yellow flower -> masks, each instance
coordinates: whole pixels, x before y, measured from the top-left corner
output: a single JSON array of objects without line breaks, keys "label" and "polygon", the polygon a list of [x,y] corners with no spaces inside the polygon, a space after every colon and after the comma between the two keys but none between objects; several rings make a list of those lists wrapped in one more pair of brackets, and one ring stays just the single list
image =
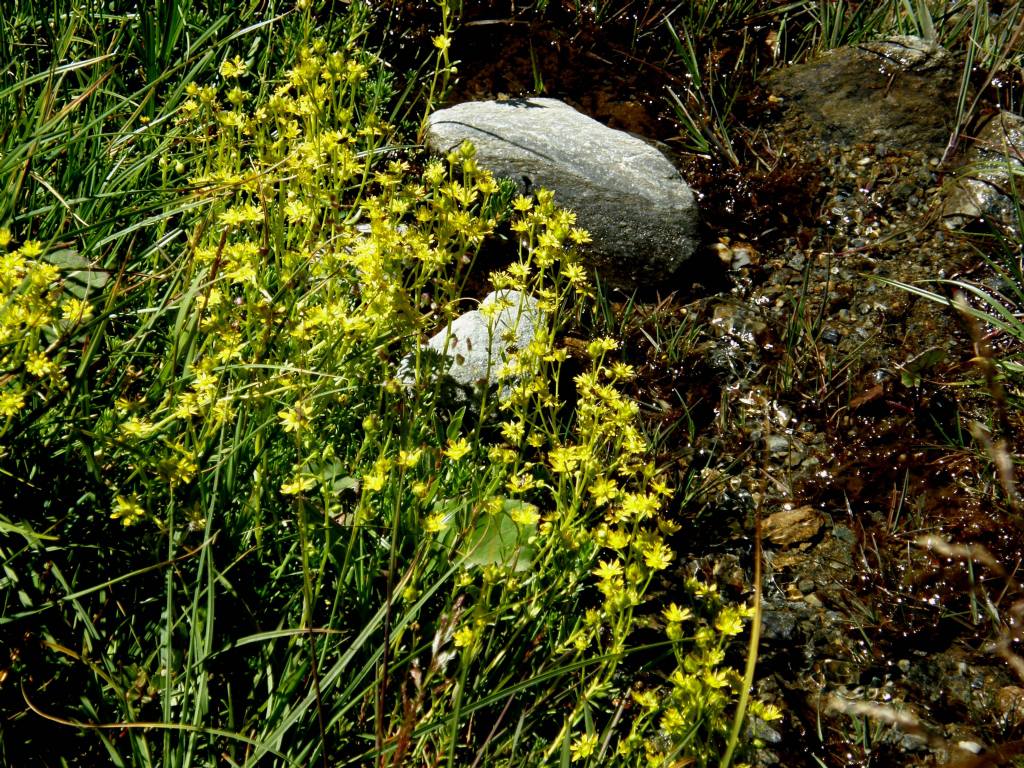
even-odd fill
[{"label": "yellow flower", "polygon": [[621,562],[616,560],[612,561],[605,561],[601,560],[598,568],[592,572],[600,579],[606,581],[611,580],[621,575],[623,570]]},{"label": "yellow flower", "polygon": [[743,629],[743,625],[742,618],[739,612],[733,608],[727,607],[722,610],[715,619],[715,628],[719,630],[724,636],[733,636],[741,633]]},{"label": "yellow flower", "polygon": [[374,492],[379,491],[383,488],[392,465],[391,460],[386,457],[380,457],[375,461],[372,473],[364,476],[363,480],[365,490],[369,492]]},{"label": "yellow flower", "polygon": [[134,416],[121,423],[120,430],[127,436],[131,438],[144,439],[149,437],[156,432],[156,426],[150,421],[146,419]]},{"label": "yellow flower", "polygon": [[613,377],[619,380],[630,380],[634,378],[635,374],[635,370],[633,366],[622,362],[614,362],[611,369]]},{"label": "yellow flower", "polygon": [[511,519],[517,524],[523,526],[527,526],[536,525],[539,520],[539,513],[536,505],[523,503],[514,507],[510,514]]},{"label": "yellow flower", "polygon": [[668,622],[679,623],[692,618],[692,612],[689,608],[683,609],[673,602],[663,612],[663,616]]},{"label": "yellow flower", "polygon": [[669,707],[664,713],[659,723],[660,727],[670,733],[679,733],[685,730],[689,724],[687,720],[679,710],[674,707]]},{"label": "yellow flower", "polygon": [[426,166],[423,173],[423,178],[425,182],[433,186],[440,184],[446,176],[445,166],[440,161],[432,160]]},{"label": "yellow flower", "polygon": [[497,464],[511,464],[515,462],[517,458],[517,453],[509,448],[498,445],[492,445],[488,450],[488,457],[491,462]]},{"label": "yellow flower", "polygon": [[438,35],[433,38],[433,45],[443,53],[449,49],[451,42],[450,37],[443,35]]},{"label": "yellow flower", "polygon": [[293,432],[300,433],[309,427],[309,417],[300,404],[296,404],[294,407],[282,409],[277,414],[282,423],[284,430],[289,433]]},{"label": "yellow flower", "polygon": [[457,647],[462,648],[470,646],[473,642],[475,638],[475,633],[472,627],[465,626],[454,632],[454,645]]},{"label": "yellow flower", "polygon": [[702,582],[692,577],[686,580],[686,587],[694,592],[698,597],[705,598],[713,597],[717,592],[717,586],[714,582],[708,583]]},{"label": "yellow flower", "polygon": [[525,434],[525,424],[521,421],[507,421],[502,423],[500,429],[505,440],[514,445],[518,445],[522,440]]},{"label": "yellow flower", "polygon": [[711,670],[704,672],[703,681],[708,687],[715,689],[725,688],[729,683],[727,670]]},{"label": "yellow flower", "polygon": [[401,596],[403,601],[407,603],[415,602],[420,595],[420,591],[414,586],[410,585],[404,589]]},{"label": "yellow flower", "polygon": [[597,748],[598,740],[598,736],[596,733],[581,736],[572,743],[570,750],[573,762],[586,758],[592,755]]},{"label": "yellow flower", "polygon": [[193,452],[183,450],[179,448],[177,454],[161,461],[158,467],[161,474],[171,487],[181,484],[188,484],[193,479],[198,468]]},{"label": "yellow flower", "polygon": [[236,56],[232,59],[227,59],[219,66],[219,72],[222,77],[229,78],[238,78],[245,74],[247,70],[247,66],[244,60],[240,56]]},{"label": "yellow flower", "polygon": [[312,489],[316,483],[315,478],[309,475],[296,474],[292,480],[284,483],[280,489],[281,493],[287,495],[297,495]]},{"label": "yellow flower", "polygon": [[287,201],[284,207],[285,216],[289,223],[293,224],[304,221],[309,217],[312,212],[311,208],[306,202],[296,199],[292,199]]},{"label": "yellow flower", "polygon": [[634,518],[638,520],[644,520],[653,516],[658,510],[660,506],[659,500],[655,497],[651,495],[645,495],[630,493],[626,493],[622,499],[622,511],[626,518]]},{"label": "yellow flower", "polygon": [[672,494],[672,490],[662,478],[656,478],[651,481],[651,489],[659,495],[668,496]]},{"label": "yellow flower", "polygon": [[249,94],[236,85],[227,94],[227,100],[237,107],[240,107],[244,101],[248,98]]},{"label": "yellow flower", "polygon": [[208,415],[209,421],[215,426],[232,422],[235,416],[235,410],[232,403],[231,398],[220,398],[217,402],[212,405]]},{"label": "yellow flower", "polygon": [[672,559],[673,554],[669,547],[662,542],[655,542],[646,546],[643,553],[645,564],[653,570],[662,570],[668,567]]},{"label": "yellow flower", "polygon": [[139,502],[136,496],[132,495],[127,497],[119,495],[116,498],[114,508],[110,516],[113,519],[120,519],[125,527],[130,527],[142,519],[145,515],[145,511]]},{"label": "yellow flower", "polygon": [[587,350],[587,355],[594,359],[598,358],[607,352],[614,351],[619,345],[617,341],[608,337],[601,338],[592,340],[588,345]]},{"label": "yellow flower", "polygon": [[54,372],[55,368],[54,363],[41,352],[36,351],[31,353],[28,357],[25,363],[25,367],[28,372],[34,376],[41,378]]},{"label": "yellow flower", "polygon": [[423,527],[426,533],[432,534],[441,532],[447,529],[450,524],[443,513],[435,513],[430,515],[424,520]]},{"label": "yellow flower", "polygon": [[20,249],[23,256],[28,259],[32,259],[42,254],[44,249],[40,242],[33,240],[26,240]]},{"label": "yellow flower", "polygon": [[588,282],[588,276],[586,271],[582,265],[575,263],[563,265],[561,272],[562,276],[566,278],[575,289],[579,290],[586,289]]},{"label": "yellow flower", "polygon": [[200,413],[198,398],[196,393],[183,393],[174,405],[173,414],[176,419],[187,419]]},{"label": "yellow flower", "polygon": [[603,506],[618,495],[618,489],[615,480],[603,477],[599,477],[590,485],[589,492],[597,506]]},{"label": "yellow flower", "polygon": [[34,262],[28,274],[29,281],[32,286],[38,288],[48,287],[57,282],[60,276],[58,268],[51,264],[43,262]]},{"label": "yellow flower", "polygon": [[519,195],[513,201],[512,206],[515,211],[523,213],[528,212],[533,206],[533,198],[523,195]]},{"label": "yellow flower", "polygon": [[523,494],[540,485],[536,479],[528,472],[521,472],[512,477],[506,482],[505,486],[509,493],[518,495]]},{"label": "yellow flower", "polygon": [[364,476],[363,480],[364,484],[364,489],[369,492],[374,492],[379,491],[383,488],[385,480],[386,479],[383,473],[376,472]]},{"label": "yellow flower", "polygon": [[8,389],[0,392],[0,416],[8,417],[13,416],[21,410],[24,406],[24,393],[18,389]]},{"label": "yellow flower", "polygon": [[764,703],[755,699],[750,702],[750,710],[751,714],[758,717],[767,722],[782,719],[782,712],[777,706]]},{"label": "yellow flower", "polygon": [[630,535],[623,530],[615,528],[608,531],[606,539],[606,546],[615,550],[621,550],[628,546],[630,541]]},{"label": "yellow flower", "polygon": [[651,712],[656,711],[659,707],[659,698],[657,693],[652,689],[648,689],[641,691],[632,691],[631,695],[634,700],[639,705],[647,712]]},{"label": "yellow flower", "polygon": [[470,444],[464,437],[457,440],[449,440],[448,446],[442,453],[453,461],[459,461],[469,453],[470,449]]},{"label": "yellow flower", "polygon": [[73,322],[85,322],[91,318],[94,310],[89,302],[75,298],[70,298],[64,302],[61,308],[63,320]]},{"label": "yellow flower", "polygon": [[590,243],[592,239],[588,231],[574,226],[570,231],[569,236],[573,243],[580,245]]},{"label": "yellow flower", "polygon": [[552,471],[557,474],[568,474],[573,472],[578,468],[581,449],[578,445],[553,448],[548,455],[548,462]]},{"label": "yellow flower", "polygon": [[423,453],[423,448],[418,448],[413,450],[400,450],[398,461],[399,466],[406,468],[412,468],[417,465]]}]

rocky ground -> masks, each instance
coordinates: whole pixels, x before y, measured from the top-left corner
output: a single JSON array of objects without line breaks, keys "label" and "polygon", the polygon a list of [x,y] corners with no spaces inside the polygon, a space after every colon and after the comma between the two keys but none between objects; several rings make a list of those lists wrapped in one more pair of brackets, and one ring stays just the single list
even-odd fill
[{"label": "rocky ground", "polygon": [[[1024,689],[1011,657],[1014,602],[1022,596],[1011,573],[1021,564],[1022,533],[992,478],[991,463],[967,433],[971,420],[991,420],[991,396],[965,382],[979,379],[972,335],[986,333],[951,310],[877,279],[914,283],[944,279],[994,280],[979,264],[977,244],[941,226],[954,183],[942,157],[948,137],[941,129],[950,62],[925,62],[924,70],[894,77],[881,111],[877,101],[892,73],[877,65],[878,49],[838,50],[818,62],[777,71],[765,85],[777,109],[763,129],[775,163],[810,167],[807,204],[792,209],[812,213],[788,237],[776,239],[748,223],[742,229],[720,228],[718,249],[733,278],[730,290],[690,302],[681,310],[697,318],[692,344],[675,369],[681,374],[658,399],[696,405],[698,398],[715,406],[680,460],[689,472],[698,461],[707,499],[697,515],[733,517],[733,540],[715,545],[720,555],[694,548],[699,563],[739,592],[750,589],[752,522],[759,516],[764,550],[764,612],[758,688],[787,712],[783,727],[761,729],[760,765],[798,766],[937,765],[977,758],[976,765],[1004,765],[1024,732]],[[983,546],[993,559],[986,567],[956,546]],[[1004,428],[1011,437],[1021,435],[1019,413]],[[1008,341],[993,333],[993,346]]]},{"label": "rocky ground", "polygon": [[[993,471],[997,440],[1020,438],[1022,417],[1005,407],[1005,395],[985,384],[985,355],[1020,355],[1012,338],[886,281],[970,280],[998,291],[999,279],[981,257],[1003,258],[994,243],[946,227],[965,208],[954,179],[967,155],[948,146],[961,64],[953,56],[910,37],[841,49],[806,64],[779,67],[752,80],[741,104],[750,151],[737,168],[717,158],[671,151],[673,131],[648,63],[544,27],[510,23],[484,30],[479,18],[456,37],[453,53],[463,71],[451,102],[546,91],[609,125],[661,142],[697,193],[706,219],[702,239],[721,269],[683,274],[634,301],[613,300],[628,356],[642,373],[635,389],[666,466],[674,466],[684,528],[676,544],[689,558],[674,576],[699,570],[739,597],[752,595],[756,530],[763,550],[763,620],[756,688],[786,713],[782,723],[755,727],[761,766],[1009,765],[1024,739],[1024,665],[1016,654],[1022,595],[1016,572],[1024,558],[1024,534],[1012,493]],[[969,434],[974,421],[995,426],[992,434]],[[948,296],[948,287],[930,282],[931,289]],[[997,194],[993,210],[1009,210]],[[504,56],[492,56],[497,39]]]}]

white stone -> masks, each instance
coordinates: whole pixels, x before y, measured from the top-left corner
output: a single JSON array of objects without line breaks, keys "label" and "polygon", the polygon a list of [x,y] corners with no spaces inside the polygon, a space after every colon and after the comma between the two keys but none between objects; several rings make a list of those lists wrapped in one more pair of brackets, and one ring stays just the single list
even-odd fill
[{"label": "white stone", "polygon": [[[538,327],[545,319],[536,299],[524,293],[511,290],[503,290],[489,293],[480,304],[480,309],[469,311],[457,317],[444,329],[433,336],[424,347],[434,354],[428,356],[440,361],[427,366],[440,371],[450,382],[455,384],[460,398],[498,384],[510,356],[525,349],[534,338]],[[407,384],[413,384],[415,360],[408,356],[400,366],[401,376]],[[503,397],[508,390],[506,385],[499,392]],[[498,304],[497,310],[487,311],[488,307]]]}]

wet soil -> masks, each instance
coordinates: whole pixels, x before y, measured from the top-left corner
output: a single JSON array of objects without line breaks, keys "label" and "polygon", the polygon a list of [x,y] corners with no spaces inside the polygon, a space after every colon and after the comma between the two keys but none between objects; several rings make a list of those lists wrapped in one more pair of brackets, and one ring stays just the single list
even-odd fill
[{"label": "wet soil", "polygon": [[[813,71],[788,82],[764,71],[771,25],[743,25],[703,51],[727,64],[744,44],[762,52],[737,96],[732,117],[739,162],[688,152],[664,90],[686,80],[679,60],[669,55],[658,4],[626,3],[636,11],[597,23],[564,8],[515,13],[508,3],[471,3],[451,49],[461,71],[450,101],[541,94],[561,98],[598,120],[660,143],[698,193],[706,220],[704,238],[729,277],[722,283],[696,276],[704,291],[697,297],[690,285],[670,286],[638,303],[614,299],[625,357],[641,372],[634,390],[660,455],[680,490],[675,514],[688,523],[673,545],[687,556],[679,574],[699,568],[737,596],[750,597],[755,534],[761,530],[764,612],[757,689],[786,713],[781,725],[759,727],[756,764],[767,766],[929,766],[974,759],[976,765],[1005,765],[1024,734],[1024,680],[1013,673],[1019,638],[1024,529],[993,469],[993,452],[970,434],[972,421],[993,426],[992,442],[1024,436],[1023,420],[986,385],[978,337],[999,354],[1021,354],[1005,339],[943,305],[920,298],[883,280],[988,279],[978,250],[994,256],[991,242],[945,231],[939,221],[946,175],[944,113],[914,100],[921,130],[902,117],[892,131],[859,131],[856,115],[846,115],[842,130],[820,130],[831,118],[793,106],[805,98],[814,105]],[[411,44],[436,32],[431,14],[400,4]],[[913,88],[955,89],[947,74],[923,73]],[[849,88],[871,105],[868,69]],[[907,713],[918,725],[893,725],[896,711]]]}]

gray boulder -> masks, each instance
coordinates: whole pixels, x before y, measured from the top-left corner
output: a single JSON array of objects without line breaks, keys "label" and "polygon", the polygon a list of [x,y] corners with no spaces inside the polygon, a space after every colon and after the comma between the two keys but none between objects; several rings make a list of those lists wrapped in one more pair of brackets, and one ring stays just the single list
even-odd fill
[{"label": "gray boulder", "polygon": [[951,54],[933,42],[910,36],[897,36],[832,50],[807,63],[780,68],[769,75],[768,84],[774,94],[783,98],[787,114],[787,133],[812,137],[828,145],[848,146],[857,143],[883,144],[897,150],[911,149],[937,153],[943,150],[955,123],[958,68]]},{"label": "gray boulder", "polygon": [[524,194],[543,187],[554,191],[556,204],[576,212],[578,224],[589,231],[593,239],[583,256],[608,285],[626,290],[653,285],[665,285],[693,255],[696,244],[697,211],[693,192],[670,161],[658,150],[639,138],[607,127],[553,98],[533,98],[504,101],[468,102],[431,114],[425,141],[436,152],[446,154],[468,139],[476,146],[478,164],[498,176],[512,178]]},{"label": "gray boulder", "polygon": [[949,188],[943,207],[943,224],[949,228],[956,229],[984,220],[1019,236],[1018,201],[1024,197],[1024,117],[1004,111],[991,118],[980,131],[966,157],[966,161],[955,182]]},{"label": "gray boulder", "polygon": [[[477,309],[462,314],[430,339],[421,351],[421,381],[439,375],[452,400],[472,404],[476,394],[498,385],[510,356],[525,349],[532,341],[545,318],[535,298],[518,291],[502,290],[489,293]],[[400,365],[400,377],[410,386],[415,380],[415,360],[408,356]],[[501,397],[507,395],[509,386],[505,383],[498,392]]]}]

